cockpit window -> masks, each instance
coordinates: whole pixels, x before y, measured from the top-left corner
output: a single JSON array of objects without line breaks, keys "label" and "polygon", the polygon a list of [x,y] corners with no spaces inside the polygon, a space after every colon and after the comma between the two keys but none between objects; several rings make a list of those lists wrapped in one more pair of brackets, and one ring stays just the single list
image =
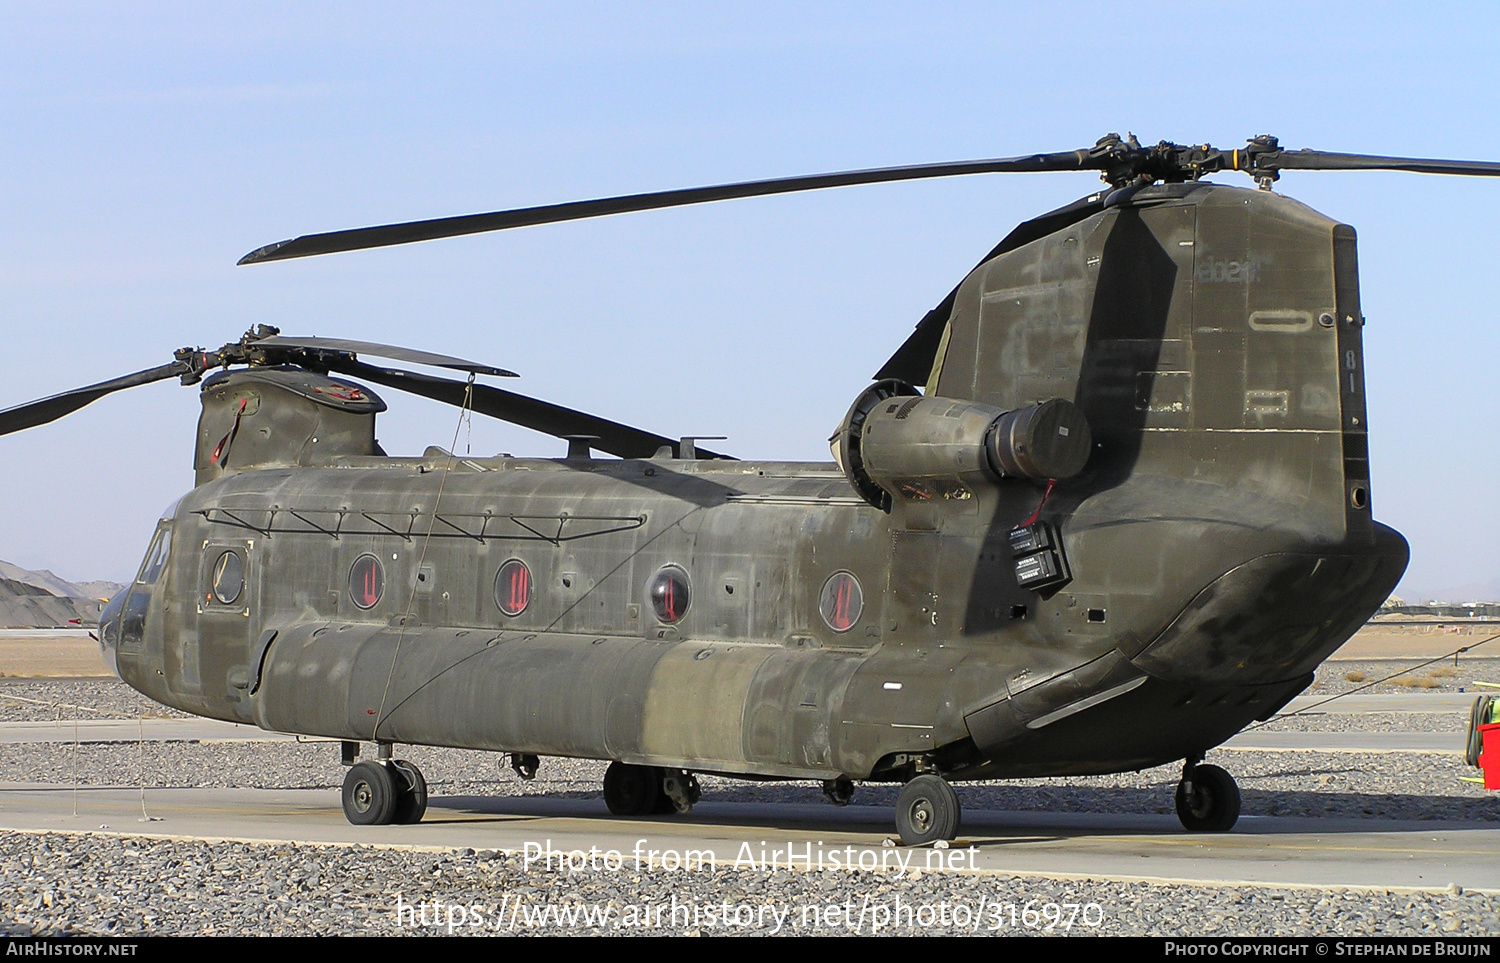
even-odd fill
[{"label": "cockpit window", "polygon": [[147,554],[137,581],[144,584],[155,584],[165,567],[170,554],[171,538],[171,529],[166,526],[159,528]]}]

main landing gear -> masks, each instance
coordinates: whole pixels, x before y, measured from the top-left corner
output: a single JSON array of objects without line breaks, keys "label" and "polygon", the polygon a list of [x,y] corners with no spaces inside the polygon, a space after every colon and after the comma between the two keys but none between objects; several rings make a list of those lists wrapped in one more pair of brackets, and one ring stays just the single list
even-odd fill
[{"label": "main landing gear", "polygon": [[357,825],[413,824],[420,822],[427,808],[428,794],[425,778],[418,767],[405,760],[383,759],[354,763],[346,774],[342,791],[342,806],[348,822]]},{"label": "main landing gear", "polygon": [[1235,781],[1229,773],[1216,766],[1203,764],[1194,758],[1185,761],[1182,778],[1177,787],[1175,795],[1176,811],[1183,826],[1193,832],[1226,832],[1234,826],[1240,813],[1241,797]]},{"label": "main landing gear", "polygon": [[903,843],[909,847],[956,839],[961,821],[961,804],[951,785],[940,776],[933,773],[925,773],[914,777],[906,783],[898,796],[895,812],[896,827]]},{"label": "main landing gear", "polygon": [[610,764],[603,779],[603,791],[606,804],[612,814],[619,816],[663,815],[689,812],[701,797],[701,790],[696,779],[691,773],[658,767],[634,765],[616,761]]}]

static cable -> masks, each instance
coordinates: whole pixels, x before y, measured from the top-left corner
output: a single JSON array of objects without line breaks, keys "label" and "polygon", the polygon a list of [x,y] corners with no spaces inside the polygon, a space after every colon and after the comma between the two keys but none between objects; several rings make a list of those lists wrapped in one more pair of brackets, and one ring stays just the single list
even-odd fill
[{"label": "static cable", "polygon": [[378,728],[385,718],[385,713],[395,669],[417,593],[417,581],[421,578],[422,570],[436,523],[446,482],[457,457],[455,453],[459,435],[472,408],[475,373],[470,372],[465,387],[464,400],[460,410],[453,439],[450,444],[436,495],[434,499],[431,520],[423,540],[415,575],[405,612],[400,622],[398,635],[380,705],[372,730],[371,741],[377,741]]},{"label": "static cable", "polygon": [[1033,525],[1037,520],[1043,508],[1050,497],[1056,483],[1057,479],[1053,478],[1049,478],[1045,491],[1037,507],[1030,517],[1023,522],[1019,527],[1024,528]]},{"label": "static cable", "polygon": [[1251,731],[1280,720],[1294,717],[1306,713],[1340,699],[1357,693],[1435,663],[1444,661],[1452,656],[1457,663],[1457,657],[1487,643],[1500,639],[1500,635],[1494,635],[1472,645],[1461,647],[1444,655],[1419,663],[1380,679],[1370,682],[1293,712],[1275,715],[1264,721],[1248,727],[1242,731]]}]

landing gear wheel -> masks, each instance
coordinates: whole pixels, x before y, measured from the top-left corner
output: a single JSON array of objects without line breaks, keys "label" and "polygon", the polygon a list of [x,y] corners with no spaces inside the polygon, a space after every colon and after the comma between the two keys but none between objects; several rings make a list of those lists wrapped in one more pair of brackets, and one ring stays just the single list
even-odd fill
[{"label": "landing gear wheel", "polygon": [[342,804],[346,817],[352,825],[382,825],[390,823],[398,800],[397,786],[391,770],[378,762],[366,761],[352,766],[346,775],[342,791]]},{"label": "landing gear wheel", "polygon": [[922,845],[940,840],[951,840],[957,836],[961,818],[961,805],[953,788],[942,777],[932,774],[918,775],[905,784],[898,797],[895,813],[896,826],[903,843],[909,846]]},{"label": "landing gear wheel", "polygon": [[391,820],[395,824],[415,824],[422,820],[428,804],[428,791],[424,776],[418,767],[402,759],[388,764],[398,793]]},{"label": "landing gear wheel", "polygon": [[611,813],[617,816],[642,816],[657,813],[659,802],[663,797],[661,789],[661,774],[653,767],[631,765],[616,761],[610,764],[603,779],[603,791],[606,804]]},{"label": "landing gear wheel", "polygon": [[1234,826],[1240,813],[1241,797],[1235,781],[1231,775],[1217,766],[1200,764],[1185,773],[1176,790],[1175,805],[1180,821],[1187,830],[1198,832],[1227,832]]}]

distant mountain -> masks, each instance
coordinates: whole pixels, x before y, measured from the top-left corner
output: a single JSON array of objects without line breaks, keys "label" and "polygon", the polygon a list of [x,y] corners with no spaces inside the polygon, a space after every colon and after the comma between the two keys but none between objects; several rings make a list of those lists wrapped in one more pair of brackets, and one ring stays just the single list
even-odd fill
[{"label": "distant mountain", "polygon": [[126,586],[110,581],[88,581],[90,582],[72,583],[79,591],[78,597],[96,600],[109,600]]},{"label": "distant mountain", "polygon": [[1437,600],[1456,603],[1471,602],[1500,602],[1500,574],[1488,578],[1453,587],[1443,588],[1434,591],[1424,587],[1419,591],[1403,588],[1397,592],[1411,604],[1420,604],[1429,600]]},{"label": "distant mountain", "polygon": [[104,600],[124,588],[117,583],[102,581],[79,583],[68,582],[49,571],[33,572],[0,560],[0,628],[68,628],[91,627],[97,624]]},{"label": "distant mountain", "polygon": [[125,586],[107,581],[95,581],[75,583],[63,579],[48,570],[30,571],[8,562],[0,561],[0,579],[6,579],[43,589],[48,593],[57,597],[97,600],[111,597]]},{"label": "distant mountain", "polygon": [[42,588],[12,579],[0,577],[0,597],[24,597],[57,598],[54,594]]}]

